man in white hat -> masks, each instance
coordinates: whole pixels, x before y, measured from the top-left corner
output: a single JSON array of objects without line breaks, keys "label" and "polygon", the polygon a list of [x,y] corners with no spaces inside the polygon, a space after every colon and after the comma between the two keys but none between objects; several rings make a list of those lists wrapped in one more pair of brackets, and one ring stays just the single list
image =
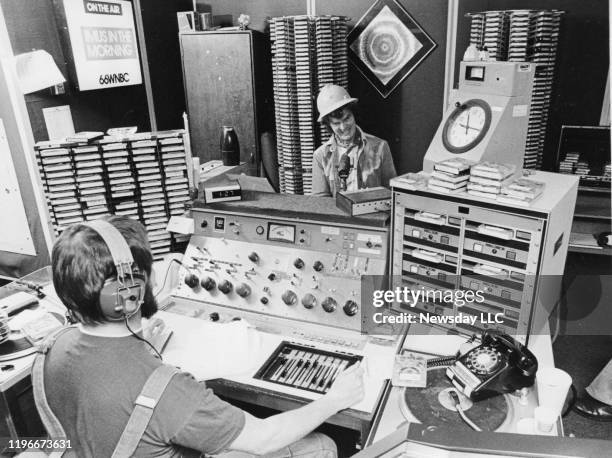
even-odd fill
[{"label": "man in white hat", "polygon": [[317,99],[317,106],[319,113],[318,121],[328,127],[332,132],[331,138],[314,152],[312,191],[314,195],[327,196],[335,196],[337,191],[349,191],[380,186],[388,186],[391,178],[395,177],[396,173],[388,143],[380,138],[365,133],[357,126],[354,115],[357,99],[351,97],[345,89],[336,85],[329,84],[322,88]]}]

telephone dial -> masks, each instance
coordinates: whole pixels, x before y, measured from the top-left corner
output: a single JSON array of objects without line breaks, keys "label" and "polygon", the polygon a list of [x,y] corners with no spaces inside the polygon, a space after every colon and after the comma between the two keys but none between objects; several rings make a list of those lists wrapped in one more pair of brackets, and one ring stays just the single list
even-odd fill
[{"label": "telephone dial", "polygon": [[533,385],[538,366],[537,360],[531,351],[508,335],[485,332],[482,337],[480,344],[461,356],[446,370],[446,374],[460,391],[473,400],[484,399],[496,395],[510,392]]}]

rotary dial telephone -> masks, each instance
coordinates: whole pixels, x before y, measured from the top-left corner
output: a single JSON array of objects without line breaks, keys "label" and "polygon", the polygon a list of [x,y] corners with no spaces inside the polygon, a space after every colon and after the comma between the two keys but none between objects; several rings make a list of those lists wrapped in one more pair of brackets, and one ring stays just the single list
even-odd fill
[{"label": "rotary dial telephone", "polygon": [[485,332],[482,337],[480,345],[475,347],[460,357],[447,369],[446,373],[456,387],[467,396],[474,400],[484,399],[496,395],[510,392],[533,385],[538,366],[537,360],[531,351],[508,335]]}]

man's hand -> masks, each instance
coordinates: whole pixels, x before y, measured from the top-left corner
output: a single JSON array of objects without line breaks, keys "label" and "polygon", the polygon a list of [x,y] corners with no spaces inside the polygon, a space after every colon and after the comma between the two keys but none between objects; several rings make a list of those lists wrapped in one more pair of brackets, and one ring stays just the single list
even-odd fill
[{"label": "man's hand", "polygon": [[323,398],[327,400],[333,405],[336,411],[339,411],[349,407],[361,401],[364,397],[364,380],[363,382],[364,371],[360,364],[355,364],[339,374],[332,386]]},{"label": "man's hand", "polygon": [[364,397],[363,368],[358,365],[353,365],[339,375],[328,392],[319,399],[300,408],[288,411],[263,419],[258,419],[245,412],[245,425],[242,431],[230,446],[230,449],[242,451],[253,454],[262,455],[273,452],[298,440],[313,430],[332,415],[361,401]]}]

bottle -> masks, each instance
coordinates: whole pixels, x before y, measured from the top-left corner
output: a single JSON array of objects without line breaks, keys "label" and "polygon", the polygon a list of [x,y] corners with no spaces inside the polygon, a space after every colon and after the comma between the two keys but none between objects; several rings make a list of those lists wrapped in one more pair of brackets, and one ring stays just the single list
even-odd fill
[{"label": "bottle", "polygon": [[232,166],[239,165],[240,155],[240,149],[237,136],[233,126],[223,126],[220,141],[220,147],[223,165],[226,166]]}]

